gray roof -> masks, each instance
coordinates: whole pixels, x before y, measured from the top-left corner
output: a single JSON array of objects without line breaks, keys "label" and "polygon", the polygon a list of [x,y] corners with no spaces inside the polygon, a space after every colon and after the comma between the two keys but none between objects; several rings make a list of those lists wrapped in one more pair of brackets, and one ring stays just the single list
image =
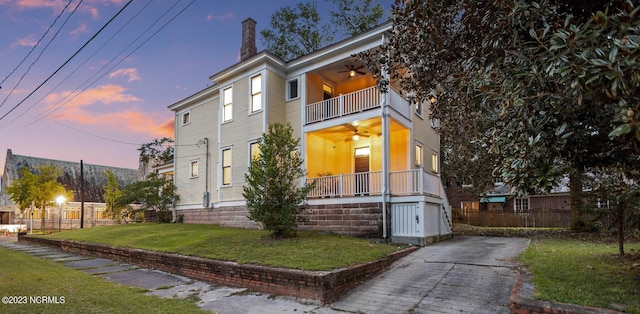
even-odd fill
[{"label": "gray roof", "polygon": [[[34,170],[39,166],[44,165],[53,165],[63,170],[62,176],[58,178],[58,182],[65,186],[66,189],[75,190],[74,201],[80,201],[81,180],[80,167],[80,162],[75,162],[55,160],[29,156],[15,155],[8,148],[5,162],[5,166],[2,181],[2,188],[0,191],[0,205],[11,205],[11,201],[5,193],[6,187],[12,184],[13,181],[18,178],[19,171],[24,167]],[[108,183],[104,174],[105,170],[109,170],[113,172],[121,188],[137,181],[138,179],[138,170],[123,168],[89,164],[83,163],[85,187],[84,202],[104,203],[104,192],[102,187]]]}]

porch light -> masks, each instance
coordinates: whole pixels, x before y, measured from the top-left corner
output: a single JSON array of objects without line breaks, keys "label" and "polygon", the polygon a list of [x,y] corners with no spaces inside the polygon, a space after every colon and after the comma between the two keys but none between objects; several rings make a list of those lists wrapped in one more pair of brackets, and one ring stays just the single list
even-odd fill
[{"label": "porch light", "polygon": [[435,97],[436,96],[431,96],[430,100],[431,104],[433,104],[437,101]]}]

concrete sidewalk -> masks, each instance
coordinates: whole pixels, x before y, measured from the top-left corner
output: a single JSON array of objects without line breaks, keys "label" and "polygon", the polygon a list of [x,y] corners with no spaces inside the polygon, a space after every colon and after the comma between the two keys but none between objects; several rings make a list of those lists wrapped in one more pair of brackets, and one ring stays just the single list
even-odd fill
[{"label": "concrete sidewalk", "polygon": [[526,238],[459,237],[422,248],[396,262],[386,271],[361,285],[339,301],[327,306],[306,303],[286,297],[265,295],[240,288],[222,287],[159,271],[144,269],[103,259],[75,255],[50,248],[15,242],[15,238],[0,238],[0,245],[13,250],[24,252],[36,257],[45,258],[64,265],[120,284],[140,287],[149,290],[148,294],[164,297],[197,298],[199,307],[223,314],[248,313],[445,313],[509,313],[509,298],[518,274],[511,259],[519,254],[530,242]]}]

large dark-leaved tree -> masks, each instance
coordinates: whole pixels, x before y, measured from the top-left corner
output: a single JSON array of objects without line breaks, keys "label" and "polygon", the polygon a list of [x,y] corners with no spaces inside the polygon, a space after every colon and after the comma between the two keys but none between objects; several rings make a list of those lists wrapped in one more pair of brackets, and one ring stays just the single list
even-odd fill
[{"label": "large dark-leaved tree", "polygon": [[[379,77],[383,88],[400,87],[413,102],[426,101],[435,95],[437,99],[433,107],[433,116],[440,119],[444,149],[450,156],[470,158],[477,155],[469,152],[470,148],[480,157],[490,155],[494,161],[491,171],[522,193],[548,192],[563,176],[570,175],[573,227],[577,232],[584,224],[581,217],[583,181],[586,170],[615,167],[633,177],[633,169],[639,169],[640,135],[638,120],[640,113],[640,43],[637,1],[491,1],[397,1],[392,11],[393,27],[387,45],[360,55],[370,70]],[[449,168],[450,175],[456,177],[456,169]],[[487,176],[492,174],[479,172],[475,175]],[[465,154],[457,154],[458,149],[466,150]]]},{"label": "large dark-leaved tree", "polygon": [[272,236],[277,238],[294,236],[301,218],[299,214],[304,207],[304,199],[313,186],[308,184],[301,184],[301,179],[305,174],[302,168],[303,162],[298,150],[299,139],[293,139],[293,130],[290,124],[275,123],[268,126],[268,132],[263,135],[259,143],[260,151],[259,156],[253,159],[245,176],[246,184],[243,188],[243,196],[246,200],[249,211],[249,218],[261,224]]},{"label": "large dark-leaved tree", "polygon": [[260,31],[262,41],[266,49],[282,59],[288,61],[313,52],[332,43],[336,36],[355,35],[365,31],[377,25],[384,16],[385,11],[379,3],[375,3],[371,0],[324,0],[326,6],[332,7],[329,11],[330,21],[324,21],[315,1],[298,2],[293,6],[285,6],[280,8],[271,16],[270,27]]}]

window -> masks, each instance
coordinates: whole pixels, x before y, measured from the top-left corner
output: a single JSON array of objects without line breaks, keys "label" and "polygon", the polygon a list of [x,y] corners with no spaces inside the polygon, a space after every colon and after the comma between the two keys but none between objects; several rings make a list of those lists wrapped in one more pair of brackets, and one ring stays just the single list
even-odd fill
[{"label": "window", "polygon": [[323,83],[323,99],[326,100],[333,98],[333,90],[332,86],[328,85],[325,83]]},{"label": "window", "polygon": [[260,147],[259,142],[251,142],[253,143],[249,143],[249,155],[250,159],[249,161],[251,162],[256,159],[260,157]]},{"label": "window", "polygon": [[529,209],[529,199],[527,198],[517,198],[515,199],[514,200],[514,210],[518,212],[523,211],[528,211]]},{"label": "window", "polygon": [[251,112],[255,112],[261,110],[262,108],[262,84],[261,75],[258,75],[251,78]]},{"label": "window", "polygon": [[222,150],[222,185],[231,185],[231,160],[232,156],[231,152],[231,148],[227,148]]},{"label": "window", "polygon": [[418,166],[422,167],[423,165],[423,148],[421,144],[416,144],[415,149],[415,165]]},{"label": "window", "polygon": [[597,200],[597,208],[605,208],[609,209],[610,207],[610,201],[608,200],[603,200],[599,198]]},{"label": "window", "polygon": [[356,148],[355,151],[355,156],[369,156],[370,154],[370,147],[366,146],[368,147],[364,147]]},{"label": "window", "polygon": [[287,89],[287,100],[292,100],[298,98],[298,79],[294,79],[289,81],[288,80]]},{"label": "window", "polygon": [[440,120],[436,118],[432,118],[434,119],[431,119],[431,127],[435,129],[439,129],[441,126]]},{"label": "window", "polygon": [[190,176],[191,178],[198,177],[198,160],[194,160],[190,161]]},{"label": "window", "polygon": [[186,112],[182,114],[182,125],[186,125],[190,123],[190,112]]},{"label": "window", "polygon": [[479,210],[479,202],[477,201],[461,201],[461,209],[466,210]]},{"label": "window", "polygon": [[230,87],[223,90],[223,122],[231,121],[233,118],[233,110],[232,87]]},{"label": "window", "polygon": [[438,172],[439,170],[439,159],[437,154],[433,153],[431,156],[431,163],[432,169],[430,169],[434,172]]},{"label": "window", "polygon": [[420,116],[421,118],[423,115],[423,106],[422,102],[418,102],[420,103],[416,103],[415,111],[416,115]]}]

